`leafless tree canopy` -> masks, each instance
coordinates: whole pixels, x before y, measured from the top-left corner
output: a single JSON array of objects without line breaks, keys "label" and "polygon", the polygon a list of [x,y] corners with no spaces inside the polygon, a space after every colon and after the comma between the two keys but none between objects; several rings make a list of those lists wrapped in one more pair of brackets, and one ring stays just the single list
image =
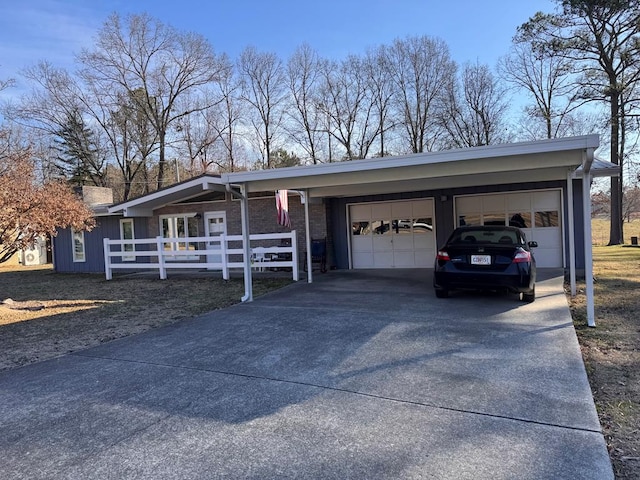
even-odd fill
[{"label": "leafless tree canopy", "polygon": [[[637,111],[638,101],[637,92],[640,79],[640,3],[636,0],[556,0],[560,11],[555,14],[538,13],[518,29],[519,36],[530,42],[535,51],[547,57],[558,57],[565,60],[576,76],[577,97],[588,101],[608,104],[610,133],[610,162],[620,165],[624,172],[627,152],[627,136],[638,124],[628,121],[629,115]],[[623,178],[611,177],[611,219],[610,244],[619,244],[623,242]]]},{"label": "leafless tree canopy", "polygon": [[[93,41],[77,55],[77,69],[69,72],[43,60],[22,73],[31,87],[30,92],[2,109],[5,119],[28,129],[38,145],[30,151],[38,157],[43,179],[56,161],[55,147],[75,129],[98,156],[68,151],[69,161],[96,160],[97,175],[76,176],[85,182],[102,182],[112,188],[120,201],[195,175],[260,168],[272,168],[440,150],[587,133],[611,125],[612,159],[628,167],[634,165],[638,95],[638,2],[618,0],[614,2],[558,0],[558,13],[535,15],[515,33],[513,45],[496,70],[481,63],[456,64],[445,41],[426,35],[405,37],[341,59],[324,58],[308,44],[299,46],[288,59],[249,46],[235,59],[216,53],[204,36],[178,30],[146,15],[109,16]],[[611,106],[609,118],[584,121],[586,107],[597,102]],[[527,100],[521,111],[526,121],[519,124],[510,119],[515,109],[509,100],[516,95]],[[0,88],[11,88],[6,80]]]}]

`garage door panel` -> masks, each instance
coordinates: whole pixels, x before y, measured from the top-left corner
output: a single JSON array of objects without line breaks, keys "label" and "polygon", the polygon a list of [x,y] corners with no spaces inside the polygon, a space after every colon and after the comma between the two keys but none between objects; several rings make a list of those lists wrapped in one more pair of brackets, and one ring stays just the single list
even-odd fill
[{"label": "garage door panel", "polygon": [[[399,268],[432,267],[435,250],[433,199],[420,199],[404,201],[350,205],[349,211],[351,225],[351,258],[353,268]],[[364,224],[368,228],[361,228]]]},{"label": "garage door panel", "polygon": [[[539,246],[534,252],[538,267],[563,267],[563,255],[561,217],[561,192],[555,189],[549,190],[483,195],[473,195],[456,197],[455,202],[456,217],[460,225],[463,219],[466,224],[483,224],[500,223],[502,218],[506,218],[509,224],[516,226],[526,225],[523,229],[528,240],[535,240]],[[502,201],[502,209],[498,208]]]},{"label": "garage door panel", "polygon": [[366,268],[374,268],[373,261],[373,257],[371,252],[352,252],[352,256],[353,268],[359,268],[357,269]]},{"label": "garage door panel", "polygon": [[351,205],[350,209],[351,222],[360,221],[370,221],[371,217],[371,206],[364,204],[360,204],[356,205]]},{"label": "garage door panel", "polygon": [[352,239],[352,250],[355,252],[367,252],[371,253],[373,250],[373,242],[371,236],[354,236]]},{"label": "garage door panel", "polygon": [[387,203],[388,204],[372,204],[371,209],[372,219],[391,219],[392,215],[391,209],[391,205]]},{"label": "garage door panel", "polygon": [[391,204],[392,214],[393,218],[411,218],[412,214],[412,206],[410,202],[401,202],[399,203],[395,203]]},{"label": "garage door panel", "polygon": [[388,268],[393,265],[394,255],[392,251],[378,251],[374,252],[373,259],[373,264],[375,268]]},{"label": "garage door panel", "polygon": [[559,249],[551,248],[535,248],[534,251],[534,258],[535,258],[537,267],[542,268],[555,268],[559,265],[562,265],[562,254]]},{"label": "garage door panel", "polygon": [[428,200],[416,201],[412,202],[412,210],[414,218],[425,217],[432,217],[433,213],[433,200],[429,199]]},{"label": "garage door panel", "polygon": [[398,235],[394,236],[393,243],[393,250],[414,250],[414,235],[408,235]]},{"label": "garage door panel", "polygon": [[392,249],[392,239],[391,235],[385,235],[379,236],[373,236],[373,252],[380,252],[387,251]]},{"label": "garage door panel", "polygon": [[436,244],[435,239],[432,235],[414,235],[414,250],[426,250],[434,252]]},{"label": "garage door panel", "polygon": [[516,211],[520,210],[527,211],[531,211],[531,197],[530,193],[522,193],[520,194],[510,194],[506,196],[506,202],[510,210]]},{"label": "garage door panel", "polygon": [[505,208],[505,199],[504,195],[488,195],[483,198],[483,206],[485,211],[492,212],[503,212]]},{"label": "garage door panel", "polygon": [[400,251],[394,251],[393,258],[393,263],[394,267],[399,268],[411,268],[415,266],[415,256],[413,250],[404,252]]},{"label": "garage door panel", "polygon": [[435,257],[431,249],[427,250],[416,250],[414,258],[415,258],[415,266],[423,268],[433,268],[434,266]]},{"label": "garage door panel", "polygon": [[558,191],[553,192],[533,192],[533,206],[534,210],[554,209],[558,209],[560,204],[560,195]]}]

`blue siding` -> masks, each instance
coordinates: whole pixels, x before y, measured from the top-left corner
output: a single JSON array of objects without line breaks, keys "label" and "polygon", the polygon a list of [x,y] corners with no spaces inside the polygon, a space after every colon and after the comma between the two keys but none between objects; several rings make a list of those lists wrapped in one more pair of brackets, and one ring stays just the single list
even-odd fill
[{"label": "blue siding", "polygon": [[[71,229],[59,229],[57,235],[53,240],[53,251],[54,271],[64,273],[76,272],[81,273],[104,273],[104,261],[103,238],[120,239],[120,216],[97,217],[97,226],[90,232],[85,232],[85,262],[73,262],[73,250]],[[135,238],[148,238],[148,218],[136,218],[134,222]]]}]

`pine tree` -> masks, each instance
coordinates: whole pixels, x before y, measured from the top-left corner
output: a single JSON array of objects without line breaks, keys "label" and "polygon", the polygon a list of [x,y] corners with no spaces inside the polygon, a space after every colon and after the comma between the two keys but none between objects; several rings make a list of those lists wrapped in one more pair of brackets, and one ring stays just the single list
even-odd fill
[{"label": "pine tree", "polygon": [[101,154],[95,134],[91,129],[87,127],[80,113],[75,111],[68,115],[67,123],[58,133],[58,137],[55,148],[60,152],[56,158],[55,165],[60,175],[65,178],[73,185],[88,185],[105,186],[104,171],[105,161]]}]

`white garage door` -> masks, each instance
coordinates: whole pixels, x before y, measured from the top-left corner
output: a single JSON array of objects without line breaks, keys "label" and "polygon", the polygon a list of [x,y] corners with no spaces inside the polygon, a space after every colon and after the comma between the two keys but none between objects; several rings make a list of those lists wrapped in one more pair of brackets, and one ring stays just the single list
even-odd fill
[{"label": "white garage door", "polygon": [[508,224],[521,227],[529,240],[536,240],[539,246],[533,251],[538,267],[563,267],[563,258],[561,218],[561,194],[559,190],[542,190],[540,191],[455,197],[457,225]]},{"label": "white garage door", "polygon": [[358,204],[348,206],[351,225],[351,258],[352,268],[401,268],[432,267],[435,255],[435,247],[433,203],[432,198],[410,201]]}]

